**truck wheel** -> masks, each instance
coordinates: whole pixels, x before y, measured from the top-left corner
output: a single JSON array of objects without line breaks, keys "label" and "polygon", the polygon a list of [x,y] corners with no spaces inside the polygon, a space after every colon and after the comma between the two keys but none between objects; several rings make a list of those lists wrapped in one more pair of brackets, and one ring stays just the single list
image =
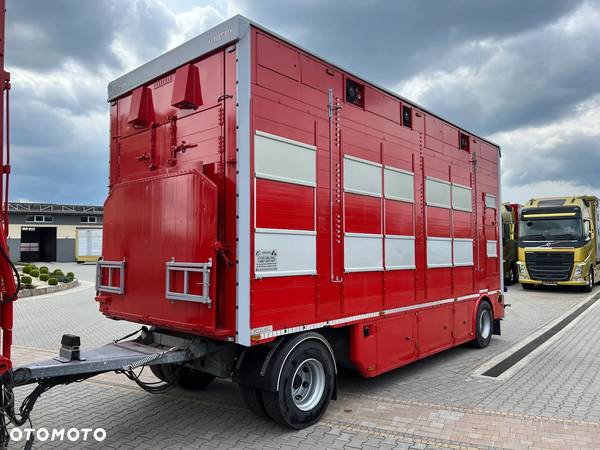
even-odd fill
[{"label": "truck wheel", "polygon": [[[333,392],[335,381],[335,372],[334,363],[328,349],[321,343],[313,339],[302,342],[286,358],[281,369],[279,389],[277,392],[263,392],[263,400],[266,412],[274,420],[282,425],[296,429],[302,429],[312,425],[318,421],[327,408]],[[274,371],[274,375],[279,375],[278,371]]]},{"label": "truck wheel", "polygon": [[257,388],[239,385],[242,394],[242,398],[245,404],[252,412],[261,417],[267,417],[267,415],[264,404],[263,399],[263,392]]},{"label": "truck wheel", "polygon": [[595,281],[594,278],[594,271],[593,267],[590,267],[589,272],[587,285],[583,288],[584,292],[592,292]]},{"label": "truck wheel", "polygon": [[210,384],[216,377],[213,375],[185,366],[180,368],[180,366],[176,364],[161,364],[159,365],[151,365],[150,368],[153,374],[162,381],[175,381],[179,387],[189,390],[199,390],[204,388]]},{"label": "truck wheel", "polygon": [[493,317],[490,304],[486,301],[481,301],[477,309],[475,324],[476,330],[476,338],[473,342],[473,345],[478,348],[484,348],[488,346],[492,338],[493,324]]},{"label": "truck wheel", "polygon": [[511,284],[518,283],[518,273],[514,264],[512,265],[511,266],[511,273],[512,277],[511,280]]}]

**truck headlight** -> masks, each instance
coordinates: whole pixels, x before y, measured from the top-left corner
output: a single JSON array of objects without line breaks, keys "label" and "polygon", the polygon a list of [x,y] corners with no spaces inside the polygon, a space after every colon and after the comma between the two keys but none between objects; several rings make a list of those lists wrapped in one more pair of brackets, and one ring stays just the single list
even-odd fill
[{"label": "truck headlight", "polygon": [[584,269],[586,265],[585,263],[580,263],[575,266],[575,269],[573,275],[573,280],[576,281],[583,281],[583,275]]},{"label": "truck headlight", "polygon": [[525,264],[526,263],[521,262],[517,262],[517,266],[519,278],[521,279],[525,279],[525,280],[529,279],[529,278]]}]

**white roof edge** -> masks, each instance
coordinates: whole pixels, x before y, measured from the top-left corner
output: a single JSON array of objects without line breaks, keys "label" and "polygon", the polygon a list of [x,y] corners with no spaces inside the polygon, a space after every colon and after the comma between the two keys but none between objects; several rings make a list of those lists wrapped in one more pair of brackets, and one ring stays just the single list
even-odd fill
[{"label": "white roof edge", "polygon": [[236,15],[229,19],[133,70],[112,81],[108,85],[108,101],[115,100],[135,88],[141,85],[153,80],[170,71],[219,48],[229,45],[237,41],[252,26],[265,32],[317,58],[331,66],[356,78],[416,108],[448,123],[487,143],[492,145],[498,149],[499,156],[502,156],[500,146],[492,141],[475,134],[460,126],[444,118],[424,107],[388,89],[370,81],[334,63],[274,32],[256,23],[241,15]]}]

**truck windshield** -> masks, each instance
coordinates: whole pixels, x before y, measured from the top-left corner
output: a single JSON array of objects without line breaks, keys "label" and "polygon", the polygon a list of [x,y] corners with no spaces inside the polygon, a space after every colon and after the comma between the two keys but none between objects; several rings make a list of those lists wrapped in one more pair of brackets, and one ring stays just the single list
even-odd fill
[{"label": "truck windshield", "polygon": [[581,219],[577,218],[541,218],[533,220],[525,220],[520,222],[520,238],[526,241],[571,241],[581,239],[583,235],[582,224]]}]

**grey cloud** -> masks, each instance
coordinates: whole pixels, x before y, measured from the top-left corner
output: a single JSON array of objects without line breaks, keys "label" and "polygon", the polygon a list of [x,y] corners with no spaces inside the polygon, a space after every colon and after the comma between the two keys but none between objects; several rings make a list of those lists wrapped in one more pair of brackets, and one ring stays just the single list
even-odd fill
[{"label": "grey cloud", "polygon": [[509,0],[493,0],[489,1],[467,0],[444,2],[413,0],[387,2],[382,0],[336,2],[332,1],[310,1],[296,0],[286,3],[285,8],[276,0],[258,2],[246,0],[238,0],[238,5],[249,17],[312,50],[374,81],[388,85],[396,84],[400,80],[433,66],[454,47],[468,41],[492,37],[499,38],[532,29],[557,19],[582,2],[578,0],[535,0],[531,1]]},{"label": "grey cloud", "polygon": [[520,186],[547,180],[558,182],[562,181],[578,185],[589,186],[600,191],[600,178],[597,171],[600,166],[600,141],[597,136],[572,136],[550,149],[532,148],[518,155],[513,155],[514,160],[509,170],[505,172],[504,179],[508,184]]},{"label": "grey cloud", "polygon": [[7,0],[7,65],[38,71],[49,71],[58,69],[67,60],[76,61],[91,70],[107,67],[123,71],[121,61],[110,46],[118,35],[126,36],[126,44],[143,58],[153,57],[164,48],[170,32],[175,25],[173,17],[161,3],[154,0],[139,0],[131,1],[105,0],[101,1],[61,0],[44,1],[28,0]]}]

